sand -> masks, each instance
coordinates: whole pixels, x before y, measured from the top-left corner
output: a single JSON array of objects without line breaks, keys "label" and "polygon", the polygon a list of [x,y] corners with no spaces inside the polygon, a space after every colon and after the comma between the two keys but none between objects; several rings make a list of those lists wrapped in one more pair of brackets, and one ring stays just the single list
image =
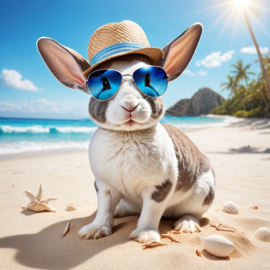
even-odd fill
[{"label": "sand", "polygon": [[[97,199],[94,187],[94,177],[90,169],[87,152],[70,153],[21,158],[16,160],[0,161],[0,269],[158,269],[270,269],[270,242],[263,242],[254,238],[254,232],[262,226],[270,228],[270,133],[269,122],[262,120],[249,120],[227,127],[208,128],[186,133],[194,142],[210,159],[216,173],[217,181],[217,188],[216,197],[213,205],[207,213],[201,223],[203,229],[202,233],[174,235],[181,243],[173,243],[168,239],[162,240],[169,245],[143,250],[139,243],[126,239],[131,231],[135,229],[138,216],[115,219],[114,235],[98,240],[81,240],[76,235],[77,231],[84,225],[93,220],[97,207]],[[226,237],[236,245],[237,249],[228,258],[217,258],[207,253],[203,248],[199,237],[218,234]],[[39,213],[21,209],[29,202],[23,190],[29,190],[36,194],[42,182],[45,195],[59,198],[49,203],[59,211],[55,213],[45,212]],[[239,206],[239,215],[232,215],[225,213],[220,210],[223,203],[230,200],[234,201]],[[165,233],[171,230],[174,220],[162,220],[160,224],[160,232]],[[218,231],[209,224],[218,222],[236,231],[235,233]],[[62,234],[69,219],[71,223],[70,232],[63,238]],[[77,211],[65,211],[69,203],[77,204]],[[249,204],[257,205],[259,210],[247,209]],[[198,247],[202,251],[203,257],[198,257],[195,251]]]}]

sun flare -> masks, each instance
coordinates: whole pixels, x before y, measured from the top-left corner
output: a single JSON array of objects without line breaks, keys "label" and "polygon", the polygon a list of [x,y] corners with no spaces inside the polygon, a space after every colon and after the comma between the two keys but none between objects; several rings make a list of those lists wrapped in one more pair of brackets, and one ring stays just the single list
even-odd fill
[{"label": "sun flare", "polygon": [[247,5],[248,5],[250,1],[248,0],[234,0],[234,5],[238,7],[247,7]]}]

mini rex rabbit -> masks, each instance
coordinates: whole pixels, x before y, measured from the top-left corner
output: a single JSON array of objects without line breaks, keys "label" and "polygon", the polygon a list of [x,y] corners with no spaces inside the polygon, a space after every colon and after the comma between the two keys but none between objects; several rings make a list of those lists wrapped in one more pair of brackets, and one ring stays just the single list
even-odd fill
[{"label": "mini rex rabbit", "polygon": [[215,179],[214,172],[207,157],[198,150],[188,137],[171,125],[158,123],[164,114],[165,109],[163,101],[160,95],[166,91],[167,83],[179,77],[191,60],[199,41],[202,31],[202,25],[198,23],[189,27],[185,32],[161,49],[150,47],[144,31],[135,23],[127,20],[123,22],[104,25],[95,31],[90,40],[88,50],[90,65],[81,55],[49,38],[40,38],[37,43],[38,49],[43,59],[55,77],[66,86],[74,89],[78,89],[92,94],[89,104],[89,113],[92,119],[99,127],[92,137],[89,148],[89,155],[91,168],[95,176],[95,186],[98,198],[98,211],[93,222],[81,228],[78,233],[79,237],[87,239],[104,237],[112,234],[114,221],[114,217],[122,217],[134,214],[140,215],[136,229],[130,235],[131,239],[137,238],[140,243],[151,241],[160,241],[158,226],[162,216],[178,218],[174,225],[174,230],[193,234],[203,215],[209,208],[213,202],[215,190]]}]

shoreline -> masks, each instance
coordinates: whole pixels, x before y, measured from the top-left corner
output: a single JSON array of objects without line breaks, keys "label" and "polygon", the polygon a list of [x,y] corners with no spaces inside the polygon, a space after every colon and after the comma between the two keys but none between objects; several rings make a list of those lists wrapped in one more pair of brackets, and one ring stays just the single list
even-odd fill
[{"label": "shoreline", "polygon": [[0,161],[13,160],[29,158],[37,157],[42,156],[46,156],[64,154],[79,153],[83,153],[88,151],[88,149],[78,148],[71,148],[65,149],[67,148],[61,148],[63,149],[51,150],[35,151],[18,153],[6,154],[0,155]]},{"label": "shoreline", "polygon": [[[207,115],[201,115],[204,117],[214,117],[218,118],[231,119],[226,123],[221,123],[221,125],[212,125],[214,126],[209,125],[204,127],[202,126],[194,127],[190,127],[186,128],[186,127],[181,128],[181,126],[176,124],[175,126],[180,129],[183,133],[188,134],[200,131],[206,129],[224,128],[237,127],[251,129],[265,129],[270,128],[270,119],[258,118],[248,118],[250,119],[242,118],[237,118],[233,116],[222,116],[209,114]],[[43,150],[37,150],[21,152],[16,153],[4,154],[0,154],[0,162],[6,160],[12,160],[41,156],[67,153],[72,153],[87,152],[89,148],[85,146],[80,148],[78,147],[63,148]]]},{"label": "shoreline", "polygon": [[[66,153],[66,154],[73,153],[88,152],[88,145],[87,147],[75,148],[72,147],[68,148],[51,149],[45,150],[38,150],[28,151],[16,153],[4,154],[0,154],[0,162],[2,161],[9,160],[13,160],[27,158],[50,155],[54,155]],[[187,133],[195,132],[212,127],[200,127],[196,128],[187,128],[181,129],[182,132],[186,134]]]}]

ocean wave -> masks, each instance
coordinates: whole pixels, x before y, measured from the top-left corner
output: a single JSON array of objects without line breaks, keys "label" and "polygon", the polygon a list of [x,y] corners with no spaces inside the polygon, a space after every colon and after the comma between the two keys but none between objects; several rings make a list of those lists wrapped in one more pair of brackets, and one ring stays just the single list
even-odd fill
[{"label": "ocean wave", "polygon": [[20,141],[22,142],[5,143],[1,143],[0,146],[0,155],[14,154],[27,152],[44,151],[49,150],[70,149],[87,149],[89,146],[89,142],[85,143],[86,142],[75,142],[71,141],[61,142],[38,142]]},{"label": "ocean wave", "polygon": [[4,126],[0,126],[0,134],[47,134],[68,133],[90,133],[96,130],[98,128],[94,127],[56,127],[52,126],[48,127],[36,126],[32,126],[22,127],[14,126],[2,125]]}]

